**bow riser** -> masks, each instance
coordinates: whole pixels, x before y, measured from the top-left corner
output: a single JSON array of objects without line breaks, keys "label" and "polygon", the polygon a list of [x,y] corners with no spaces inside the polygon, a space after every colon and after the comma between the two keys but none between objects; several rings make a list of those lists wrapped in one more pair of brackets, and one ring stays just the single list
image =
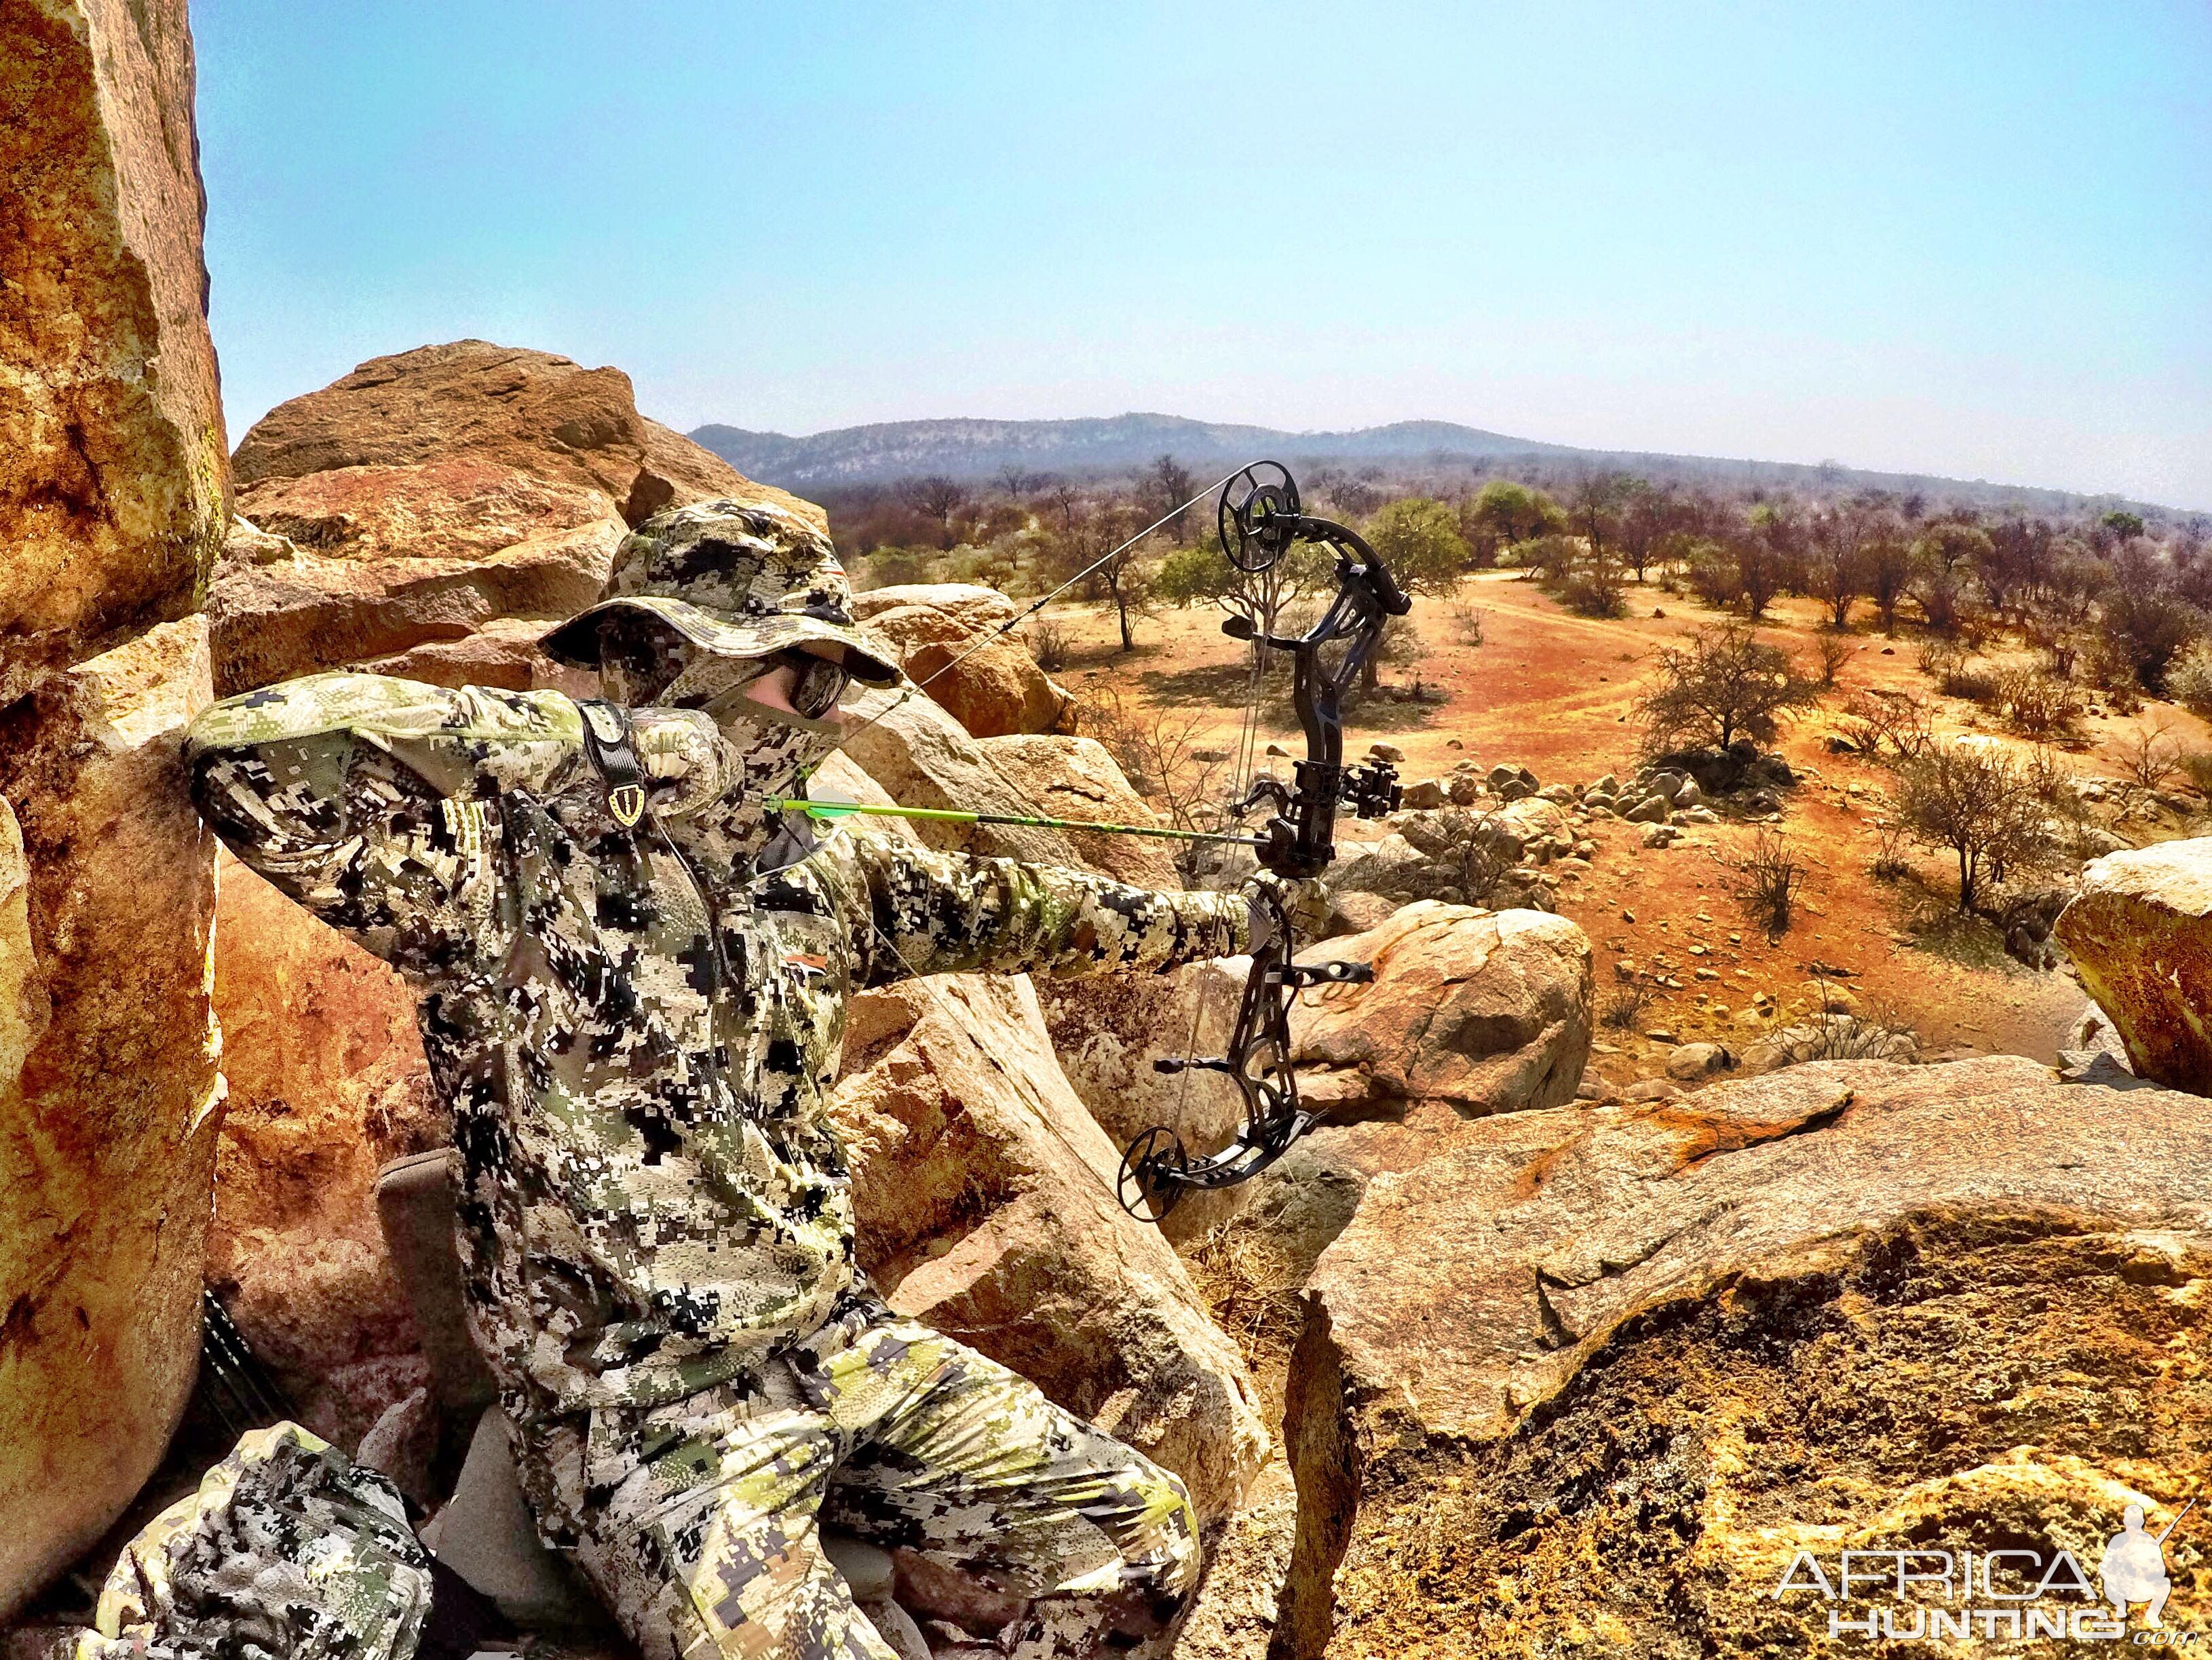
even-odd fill
[{"label": "bow riser", "polygon": [[[1293,657],[1293,700],[1309,754],[1294,763],[1291,785],[1262,774],[1231,809],[1240,817],[1264,803],[1275,809],[1258,841],[1257,862],[1270,873],[1291,881],[1317,877],[1335,858],[1334,821],[1345,804],[1364,819],[1395,810],[1402,797],[1394,767],[1379,757],[1352,769],[1342,765],[1341,698],[1378,648],[1389,619],[1409,612],[1411,603],[1373,549],[1347,527],[1301,513],[1294,481],[1275,463],[1257,463],[1237,476],[1251,487],[1232,505],[1236,478],[1224,486],[1219,513],[1224,549],[1236,566],[1251,575],[1264,574],[1297,540],[1317,542],[1335,550],[1338,592],[1322,618],[1302,635],[1278,635],[1256,629],[1250,607],[1224,621],[1224,633]],[[1268,894],[1274,924],[1265,946],[1255,953],[1224,1057],[1156,1061],[1160,1072],[1219,1071],[1234,1080],[1244,1100],[1245,1123],[1227,1147],[1194,1161],[1172,1129],[1157,1125],[1133,1140],[1125,1152],[1121,1184],[1121,1202],[1134,1215],[1162,1221],[1185,1191],[1230,1186],[1260,1174],[1321,1119],[1301,1106],[1293,1068],[1290,1007],[1298,991],[1314,984],[1371,980],[1369,965],[1345,962],[1297,965],[1291,920],[1277,896]]]}]

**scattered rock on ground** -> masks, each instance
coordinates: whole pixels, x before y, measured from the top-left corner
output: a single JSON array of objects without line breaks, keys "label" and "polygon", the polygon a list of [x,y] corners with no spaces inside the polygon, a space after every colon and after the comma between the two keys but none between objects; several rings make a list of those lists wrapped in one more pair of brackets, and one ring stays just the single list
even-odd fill
[{"label": "scattered rock on ground", "polygon": [[1665,1066],[1669,1078],[1683,1081],[1701,1081],[1716,1074],[1732,1069],[1735,1065],[1735,1057],[1723,1046],[1714,1043],[1699,1041],[1680,1045],[1668,1054]]}]

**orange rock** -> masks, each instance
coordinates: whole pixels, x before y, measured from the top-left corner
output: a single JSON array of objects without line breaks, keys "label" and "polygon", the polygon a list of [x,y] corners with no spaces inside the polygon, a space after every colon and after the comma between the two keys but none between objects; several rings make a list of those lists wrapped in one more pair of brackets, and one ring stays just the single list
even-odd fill
[{"label": "orange rock", "polygon": [[2206,1028],[2206,1010],[2212,1006],[2212,839],[2197,839],[2109,854],[2091,863],[2084,870],[2082,890],[2059,914],[2053,930],[2075,962],[2085,988],[2113,1021],[2137,1075],[2200,1094],[2212,1094],[2212,1034]]}]

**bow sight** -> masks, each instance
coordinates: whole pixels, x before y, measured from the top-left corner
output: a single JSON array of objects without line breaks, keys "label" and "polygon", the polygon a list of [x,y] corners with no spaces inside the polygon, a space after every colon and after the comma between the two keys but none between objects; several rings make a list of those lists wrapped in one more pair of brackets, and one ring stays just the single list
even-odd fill
[{"label": "bow sight", "polygon": [[[1230,597],[1224,633],[1291,656],[1293,668],[1293,703],[1306,739],[1307,757],[1294,763],[1292,782],[1261,774],[1231,809],[1240,818],[1265,803],[1273,809],[1257,842],[1261,867],[1290,880],[1317,876],[1334,858],[1334,821],[1347,807],[1359,818],[1376,818],[1397,808],[1403,795],[1391,764],[1378,758],[1350,768],[1342,764],[1341,697],[1377,649],[1389,618],[1406,615],[1412,605],[1379,556],[1353,530],[1304,512],[1295,480],[1279,463],[1261,461],[1243,469],[1224,482],[1216,515],[1221,545],[1231,563],[1248,577],[1264,576],[1299,542],[1333,551],[1336,593],[1321,618],[1302,634],[1279,635],[1261,627],[1262,609],[1250,585]],[[1155,1061],[1161,1072],[1216,1071],[1231,1076],[1245,1099],[1246,1120],[1228,1147],[1193,1160],[1171,1126],[1154,1126],[1129,1142],[1121,1171],[1121,1203],[1140,1219],[1162,1220],[1186,1190],[1233,1185],[1266,1169],[1321,1117],[1300,1106],[1292,1064],[1288,1010],[1298,991],[1315,984],[1371,979],[1368,965],[1343,962],[1298,965],[1290,918],[1273,895],[1274,925],[1253,962],[1225,1057]]]}]

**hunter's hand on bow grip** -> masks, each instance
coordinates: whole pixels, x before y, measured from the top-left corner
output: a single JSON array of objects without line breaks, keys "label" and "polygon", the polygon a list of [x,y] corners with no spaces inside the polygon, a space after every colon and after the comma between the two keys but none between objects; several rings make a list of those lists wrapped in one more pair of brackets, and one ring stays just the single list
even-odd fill
[{"label": "hunter's hand on bow grip", "polygon": [[647,779],[653,810],[666,816],[682,816],[719,797],[725,787],[724,741],[711,717],[694,710],[648,707],[632,711],[633,737],[640,766]]},{"label": "hunter's hand on bow grip", "polygon": [[1327,924],[1331,904],[1327,888],[1320,878],[1286,879],[1267,871],[1258,871],[1241,885],[1253,912],[1251,950],[1255,955],[1274,946],[1279,924],[1286,922],[1291,930],[1292,948],[1299,937],[1317,938]]}]

